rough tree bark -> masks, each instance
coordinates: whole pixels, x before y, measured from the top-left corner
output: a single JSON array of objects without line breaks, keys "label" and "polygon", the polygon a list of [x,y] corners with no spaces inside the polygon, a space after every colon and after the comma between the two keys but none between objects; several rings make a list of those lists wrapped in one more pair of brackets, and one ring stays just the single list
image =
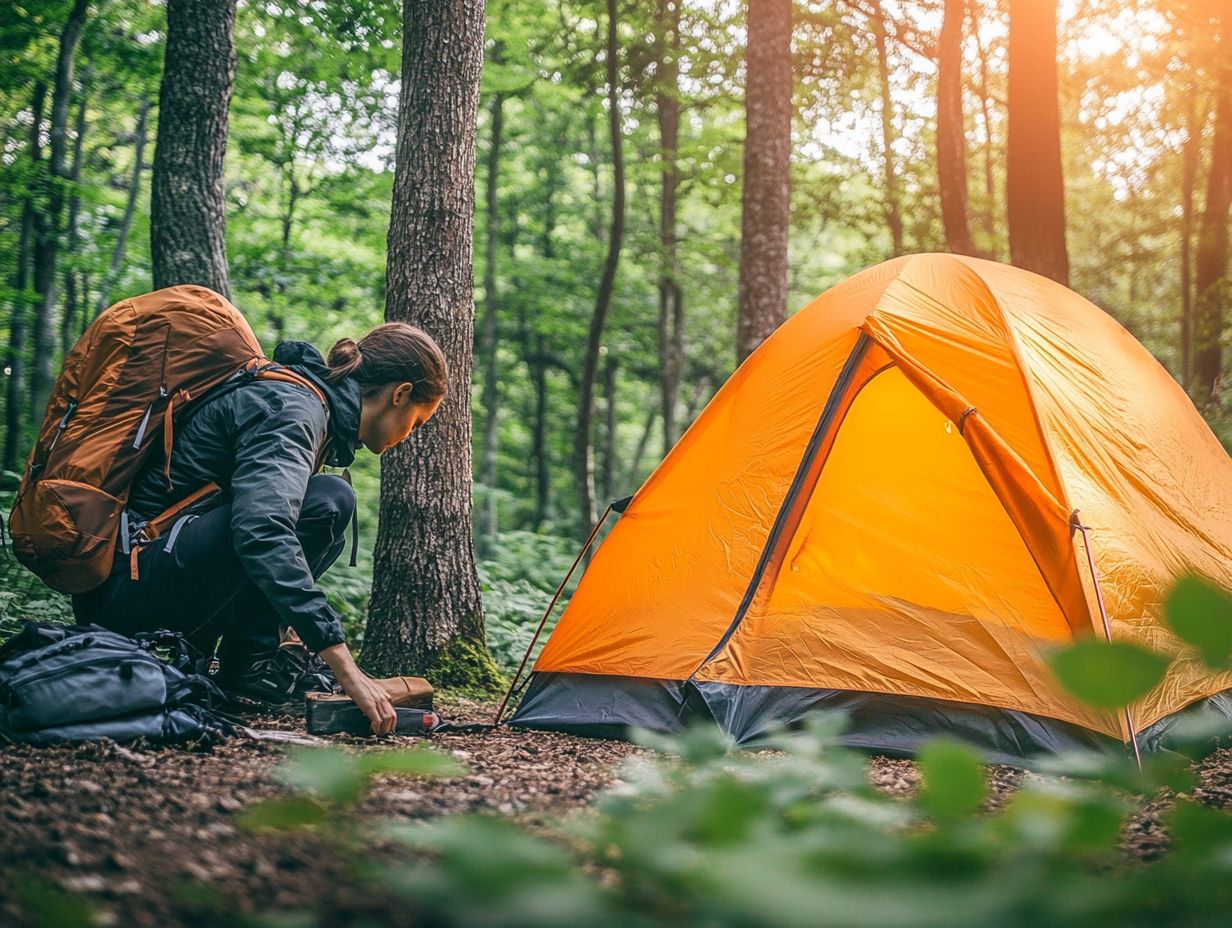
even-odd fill
[{"label": "rough tree bark", "polygon": [[168,0],[165,63],[159,95],[159,122],[153,166],[150,231],[153,278],[155,288],[191,283],[207,286],[224,295],[230,294],[225,241],[225,199],[223,165],[228,137],[228,114],[236,63],[233,35],[237,0]]},{"label": "rough tree bark", "polygon": [[1195,264],[1195,299],[1193,311],[1193,396],[1198,403],[1206,403],[1215,398],[1222,361],[1221,347],[1225,307],[1230,301],[1230,283],[1228,278],[1229,208],[1232,201],[1232,68],[1229,64],[1229,45],[1232,41],[1232,1],[1221,4],[1218,37],[1212,60],[1216,91],[1213,138],[1205,205],[1199,235]]},{"label": "rough tree bark", "polygon": [[880,0],[873,0],[871,14],[877,58],[881,106],[880,113],[882,141],[884,201],[886,219],[891,235],[891,248],[893,257],[904,253],[904,243],[901,199],[893,150],[894,130],[885,16]]},{"label": "rough tree bark", "polygon": [[134,159],[125,208],[108,268],[101,283],[94,309],[95,317],[107,307],[111,289],[122,268],[128,240],[130,235],[139,195],[141,175],[144,167],[144,152],[148,137],[147,124],[150,97],[143,95],[139,106],[134,145]]},{"label": "rough tree bark", "polygon": [[612,150],[613,176],[613,194],[607,254],[590,323],[585,356],[579,387],[579,410],[574,442],[573,462],[579,502],[579,526],[583,537],[589,534],[597,516],[595,502],[594,461],[592,436],[594,415],[594,392],[603,334],[610,305],[622,246],[625,214],[625,181],[621,115],[619,107],[619,82],[616,0],[607,0],[606,76],[607,80],[609,131]]},{"label": "rough tree bark", "polygon": [[31,379],[31,397],[28,409],[30,421],[39,422],[44,415],[56,372],[56,331],[54,322],[56,299],[56,274],[65,190],[69,179],[66,170],[67,127],[76,53],[84,27],[89,0],[75,0],[61,35],[52,99],[52,109],[49,127],[50,152],[47,175],[49,185],[44,209],[35,213],[34,287],[39,299],[35,307],[33,330],[34,354]]},{"label": "rough tree bark", "polygon": [[950,251],[967,255],[977,255],[971,233],[968,215],[968,187],[965,126],[963,112],[962,55],[963,24],[965,17],[965,0],[945,0],[944,17],[939,39],[937,135],[937,163],[941,208],[946,238]]},{"label": "rough tree bark", "polygon": [[1069,268],[1065,237],[1064,187],[1061,155],[1056,52],[1056,0],[1010,0],[1008,95],[1007,212],[1011,263],[1068,285]]},{"label": "rough tree bark", "polygon": [[480,481],[487,489],[479,527],[479,543],[485,552],[490,550],[497,528],[497,508],[496,495],[498,439],[497,421],[499,404],[497,349],[497,312],[498,302],[496,269],[498,240],[500,231],[498,196],[500,163],[503,138],[504,94],[494,93],[489,107],[490,135],[486,163],[485,205],[486,212],[484,288],[484,312],[481,327],[481,345],[484,367],[481,403],[484,413],[484,430],[481,448]]},{"label": "rough tree bark", "polygon": [[658,0],[658,41],[659,45],[656,102],[662,164],[661,171],[660,230],[661,267],[658,285],[661,382],[661,403],[664,449],[672,448],[678,436],[677,429],[680,381],[684,358],[684,315],[679,263],[677,218],[679,181],[678,146],[680,111],[679,65],[680,41],[680,0]]},{"label": "rough tree bark", "polygon": [[44,81],[36,81],[33,91],[31,106],[32,119],[29,136],[29,154],[31,165],[30,185],[23,204],[18,254],[13,281],[15,294],[9,326],[9,339],[6,357],[9,374],[7,385],[4,455],[3,467],[7,471],[17,471],[24,446],[24,429],[27,407],[27,341],[30,306],[27,290],[30,282],[30,254],[35,231],[35,212],[33,188],[37,180],[42,156],[41,136],[47,87]]},{"label": "rough tree bark", "polygon": [[746,139],[743,159],[742,230],[738,304],[737,361],[742,363],[786,318],[788,283],[788,250],[792,97],[793,86],[790,51],[792,28],[791,0],[749,0],[746,94]]},{"label": "rough tree bark", "polygon": [[484,10],[483,0],[404,0],[402,67],[395,176],[388,247],[386,318],[419,324],[437,340],[450,364],[447,396],[427,429],[383,455],[379,525],[374,554],[374,582],[362,655],[367,670],[380,675],[415,673],[427,675],[440,685],[492,690],[503,682],[485,648],[483,607],[472,547],[471,495],[472,483],[470,396],[474,319],[472,250],[476,121],[483,56]]}]

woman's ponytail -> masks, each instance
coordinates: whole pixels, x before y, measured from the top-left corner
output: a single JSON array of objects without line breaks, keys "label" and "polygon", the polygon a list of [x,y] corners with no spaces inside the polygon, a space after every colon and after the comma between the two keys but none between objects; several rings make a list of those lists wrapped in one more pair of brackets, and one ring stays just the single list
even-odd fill
[{"label": "woman's ponytail", "polygon": [[336,381],[355,373],[363,363],[363,357],[359,346],[352,338],[341,338],[331,349],[326,363],[330,369],[330,380]]},{"label": "woman's ponytail", "polygon": [[417,403],[435,402],[445,395],[448,377],[448,368],[443,354],[433,339],[421,329],[408,323],[390,322],[376,327],[357,342],[349,338],[340,339],[330,351],[327,362],[330,369],[329,379],[336,381],[346,377],[354,377],[367,396],[392,383],[409,382],[413,384],[411,401]]}]

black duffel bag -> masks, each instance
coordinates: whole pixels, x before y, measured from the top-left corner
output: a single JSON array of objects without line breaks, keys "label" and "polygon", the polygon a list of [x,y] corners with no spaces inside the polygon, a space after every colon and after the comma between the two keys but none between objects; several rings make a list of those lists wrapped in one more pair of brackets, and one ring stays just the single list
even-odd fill
[{"label": "black duffel bag", "polygon": [[152,744],[177,744],[195,741],[213,743],[231,732],[230,722],[215,709],[225,697],[200,670],[199,659],[181,635],[161,631],[132,638],[95,626],[65,626],[27,621],[20,632],[0,647],[0,733],[17,742],[42,745],[105,739],[128,743],[142,738]]}]

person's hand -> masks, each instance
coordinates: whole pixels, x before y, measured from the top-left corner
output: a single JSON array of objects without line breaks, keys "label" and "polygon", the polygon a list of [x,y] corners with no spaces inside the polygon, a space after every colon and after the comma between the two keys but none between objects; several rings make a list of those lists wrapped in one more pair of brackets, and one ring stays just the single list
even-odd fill
[{"label": "person's hand", "polygon": [[389,734],[396,728],[396,712],[387,694],[378,684],[359,669],[345,644],[338,644],[322,650],[320,654],[333,671],[338,682],[348,697],[352,699],[369,720],[374,734]]},{"label": "person's hand", "polygon": [[339,681],[346,693],[364,713],[370,721],[373,734],[390,734],[396,726],[396,711],[387,694],[367,675],[360,672],[357,677],[348,681]]}]

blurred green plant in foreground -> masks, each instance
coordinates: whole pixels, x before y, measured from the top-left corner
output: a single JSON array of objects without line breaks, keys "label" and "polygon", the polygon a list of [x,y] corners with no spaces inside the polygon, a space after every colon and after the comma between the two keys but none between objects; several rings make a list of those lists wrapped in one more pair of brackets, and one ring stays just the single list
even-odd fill
[{"label": "blurred green plant in foreground", "polygon": [[[1191,763],[1211,749],[1226,723],[1212,714],[1193,712],[1173,730],[1180,750],[1148,756],[1141,771],[1124,752],[1086,753],[1046,758],[1001,807],[989,812],[986,773],[978,754],[961,744],[938,739],[918,756],[922,785],[912,798],[890,797],[869,784],[864,755],[838,745],[846,721],[838,714],[817,714],[799,731],[779,733],[763,752],[738,751],[714,726],[697,727],[674,739],[640,732],[637,739],[665,756],[629,762],[619,783],[586,812],[537,829],[501,817],[468,815],[415,823],[365,819],[356,812],[371,774],[450,775],[458,770],[450,760],[427,751],[352,756],[326,749],[293,755],[282,776],[302,794],[257,805],[242,815],[249,828],[312,828],[337,838],[362,858],[366,835],[402,846],[405,858],[369,860],[357,872],[409,923],[449,926],[844,926],[883,928],[1057,926],[1224,925],[1232,911],[1232,816],[1186,797],[1195,784]],[[1085,641],[1054,656],[1060,679],[1092,704],[1120,709],[1157,685],[1168,662],[1135,646]],[[1186,577],[1169,596],[1168,611],[1173,630],[1215,669],[1232,661],[1232,599],[1199,580]],[[1119,843],[1141,798],[1169,790],[1177,795],[1164,820],[1174,847],[1150,864],[1130,859]]]}]

